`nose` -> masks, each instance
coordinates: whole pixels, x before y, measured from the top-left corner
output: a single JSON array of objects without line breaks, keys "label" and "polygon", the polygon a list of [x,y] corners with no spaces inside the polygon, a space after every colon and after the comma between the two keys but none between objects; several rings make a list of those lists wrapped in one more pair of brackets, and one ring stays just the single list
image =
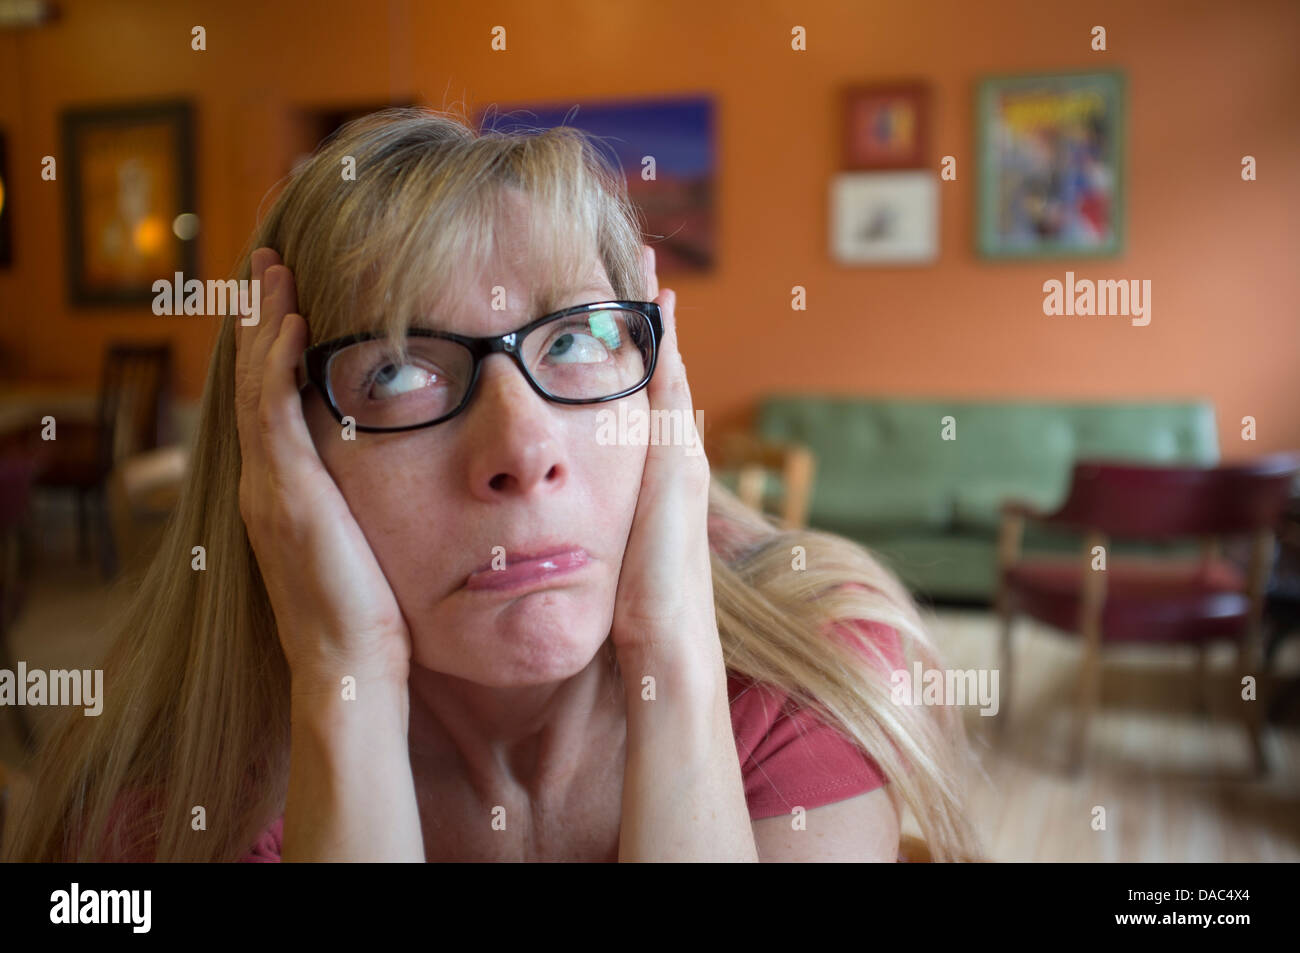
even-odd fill
[{"label": "nose", "polygon": [[536,393],[509,356],[497,353],[484,359],[471,405],[465,412],[470,438],[469,476],[471,489],[475,496],[487,502],[497,502],[512,498],[527,500],[540,494],[559,491],[566,481],[568,468],[553,406]]}]

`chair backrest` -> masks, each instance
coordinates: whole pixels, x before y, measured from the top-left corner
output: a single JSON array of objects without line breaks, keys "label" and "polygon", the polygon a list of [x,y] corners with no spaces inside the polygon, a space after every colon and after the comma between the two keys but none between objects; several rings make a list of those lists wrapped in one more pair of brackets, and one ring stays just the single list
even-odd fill
[{"label": "chair backrest", "polygon": [[150,345],[131,343],[112,343],[106,351],[102,376],[98,411],[101,439],[99,451],[101,463],[107,468],[127,457],[156,447],[171,438],[166,431],[169,419],[171,390],[171,349],[169,344]]},{"label": "chair backrest", "polygon": [[33,485],[39,466],[36,458],[19,456],[0,457],[0,535],[20,526],[26,512]]},{"label": "chair backrest", "polygon": [[745,433],[738,432],[727,435],[722,444],[722,466],[738,472],[737,496],[752,509],[764,512],[764,492],[767,472],[774,472],[780,475],[782,492],[779,504],[779,522],[784,529],[799,529],[806,525],[816,465],[810,449],[797,444],[768,442]]},{"label": "chair backrest", "polygon": [[1155,540],[1205,536],[1243,535],[1275,527],[1287,505],[1293,480],[1300,471],[1300,454],[1278,454],[1253,461],[1210,468],[1174,466],[1154,466],[1098,460],[1081,460],[1074,465],[1069,495],[1050,521],[1096,530],[1115,537],[1138,537]]}]

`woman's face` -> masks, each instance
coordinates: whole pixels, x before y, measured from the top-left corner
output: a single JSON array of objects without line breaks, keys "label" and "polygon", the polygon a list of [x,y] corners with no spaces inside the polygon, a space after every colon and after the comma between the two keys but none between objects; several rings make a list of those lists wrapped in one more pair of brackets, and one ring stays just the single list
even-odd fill
[{"label": "woman's face", "polygon": [[[428,669],[493,687],[520,686],[563,680],[586,667],[609,634],[621,564],[638,497],[647,448],[598,443],[598,412],[616,410],[619,402],[565,406],[546,401],[534,391],[508,355],[495,354],[485,359],[471,403],[458,416],[430,428],[389,434],[359,432],[348,441],[317,391],[311,389],[303,407],[319,454],[345,497],[393,590],[411,632],[413,662]],[[539,277],[521,271],[512,255],[492,260],[428,317],[432,327],[477,336],[510,332],[538,316],[525,310]],[[586,551],[586,565],[514,589],[478,588],[475,584],[503,578],[489,569],[467,587],[468,578],[502,551],[511,565],[523,554],[574,548]],[[590,273],[556,308],[616,298],[602,264],[593,252]],[[645,389],[622,400],[629,411],[648,409]],[[506,288],[506,310],[492,309],[492,288]]]}]

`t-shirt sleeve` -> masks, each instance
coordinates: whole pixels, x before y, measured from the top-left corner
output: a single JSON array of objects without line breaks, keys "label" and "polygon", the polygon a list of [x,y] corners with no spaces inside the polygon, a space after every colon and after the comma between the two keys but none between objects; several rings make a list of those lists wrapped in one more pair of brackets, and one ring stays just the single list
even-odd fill
[{"label": "t-shirt sleeve", "polygon": [[281,857],[283,830],[283,816],[275,820],[259,837],[249,853],[240,858],[240,862],[249,863],[277,863],[281,861]]},{"label": "t-shirt sleeve", "polygon": [[[798,709],[785,693],[770,685],[728,673],[728,686],[733,727],[751,821],[790,813],[795,806],[811,809],[873,791],[888,783],[878,765],[843,734],[807,709]],[[897,657],[898,632],[882,624],[863,621],[861,625],[871,637],[885,640],[884,648],[889,658]]]}]

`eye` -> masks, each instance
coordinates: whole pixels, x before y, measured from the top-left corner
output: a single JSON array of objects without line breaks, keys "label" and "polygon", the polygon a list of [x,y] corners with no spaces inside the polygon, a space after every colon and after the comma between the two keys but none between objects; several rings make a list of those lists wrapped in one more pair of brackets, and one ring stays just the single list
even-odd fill
[{"label": "eye", "polygon": [[376,369],[367,379],[366,396],[371,399],[382,400],[397,397],[442,383],[442,378],[434,369],[422,367],[412,364],[389,363]]},{"label": "eye", "polygon": [[546,358],[553,363],[593,363],[605,361],[609,356],[607,348],[603,342],[591,334],[586,332],[586,323],[580,326],[573,325],[557,334],[546,352]]}]

